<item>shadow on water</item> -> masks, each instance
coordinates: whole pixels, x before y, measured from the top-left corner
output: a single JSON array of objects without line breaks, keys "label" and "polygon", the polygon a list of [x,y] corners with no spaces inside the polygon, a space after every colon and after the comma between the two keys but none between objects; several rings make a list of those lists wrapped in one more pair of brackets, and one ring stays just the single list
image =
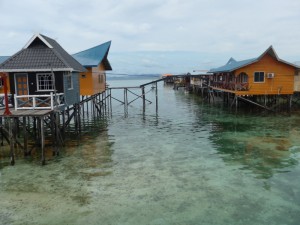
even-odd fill
[{"label": "shadow on water", "polygon": [[[61,161],[70,162],[68,165],[69,167],[81,165],[82,167],[95,168],[100,166],[103,168],[108,168],[112,162],[111,157],[113,153],[111,147],[114,143],[113,138],[109,138],[107,130],[108,124],[107,117],[94,117],[92,115],[84,117],[81,123],[81,129],[82,131],[79,136],[76,132],[75,125],[71,123],[65,134],[64,146],[60,146],[59,151],[60,151],[59,156],[53,156],[52,138],[51,135],[46,136],[45,145],[46,164],[61,163]],[[15,155],[17,160],[16,164],[21,163],[27,163],[40,165],[41,153],[38,146],[33,143],[29,143],[29,149],[31,149],[31,155],[24,157],[23,149],[19,148],[15,149]],[[10,165],[9,158],[9,146],[5,146],[0,148],[0,169]],[[86,176],[99,176],[107,174],[109,172],[97,171],[93,171],[95,172],[83,173]],[[70,168],[72,172],[72,168]]]}]

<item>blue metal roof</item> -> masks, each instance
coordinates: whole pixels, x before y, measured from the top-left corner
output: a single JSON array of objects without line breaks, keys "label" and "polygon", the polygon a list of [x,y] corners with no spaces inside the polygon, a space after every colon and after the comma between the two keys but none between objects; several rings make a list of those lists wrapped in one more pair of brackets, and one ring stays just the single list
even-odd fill
[{"label": "blue metal roof", "polygon": [[254,58],[240,61],[237,61],[232,58],[230,58],[230,60],[223,66],[216,68],[211,69],[209,72],[230,72],[242,67],[243,67],[252,63],[256,61],[257,61],[258,58]]},{"label": "blue metal roof", "polygon": [[11,56],[0,56],[0,65],[2,63],[10,57]]},{"label": "blue metal roof", "polygon": [[300,68],[298,66],[285,61],[279,58],[276,53],[274,49],[271,45],[266,51],[262,53],[259,57],[245,60],[239,61],[234,60],[236,59],[230,58],[226,65],[216,68],[214,68],[209,71],[210,73],[227,72],[231,72],[240,68],[244,67],[260,60],[264,55],[268,54],[274,58],[278,61],[294,67],[296,68]]},{"label": "blue metal roof", "polygon": [[105,67],[106,70],[111,70],[111,67],[107,59],[107,57],[111,43],[111,41],[109,41],[107,42],[102,44],[94,47],[77,53],[72,55],[74,58],[84,66],[87,67],[93,67],[98,66],[103,60]]}]

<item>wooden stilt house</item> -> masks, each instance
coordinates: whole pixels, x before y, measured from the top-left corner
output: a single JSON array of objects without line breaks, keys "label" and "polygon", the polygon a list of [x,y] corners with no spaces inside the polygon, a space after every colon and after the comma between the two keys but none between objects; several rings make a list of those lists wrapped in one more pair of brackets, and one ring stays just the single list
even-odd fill
[{"label": "wooden stilt house", "polygon": [[110,49],[111,41],[110,41],[94,47],[77,53],[72,55],[72,56],[86,68],[86,72],[80,73],[80,95],[85,96],[89,96],[101,93],[105,91],[106,87],[106,75],[105,71],[112,70],[112,68],[107,58]]},{"label": "wooden stilt house", "polygon": [[80,102],[79,73],[85,71],[85,68],[62,48],[56,41],[46,36],[39,34],[35,34],[21,50],[4,61],[0,66],[0,72],[8,74],[10,89],[10,93],[14,95],[14,103],[15,109],[52,109],[55,107],[65,107]]},{"label": "wooden stilt house", "polygon": [[295,88],[300,86],[298,86],[299,79],[298,66],[280,59],[271,45],[266,51],[262,53],[259,57],[241,61],[238,61],[232,58],[225,65],[218,68],[212,69],[208,72],[213,73],[213,80],[210,84],[213,89],[233,93],[239,96],[270,95],[291,95],[296,91]]}]

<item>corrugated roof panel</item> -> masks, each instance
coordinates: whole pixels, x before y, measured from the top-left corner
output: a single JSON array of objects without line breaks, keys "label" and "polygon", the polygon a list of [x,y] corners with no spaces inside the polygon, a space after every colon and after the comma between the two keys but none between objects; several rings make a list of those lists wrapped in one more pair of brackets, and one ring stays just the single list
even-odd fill
[{"label": "corrugated roof panel", "polygon": [[[46,40],[47,44],[43,46],[44,45],[37,45],[39,46],[33,45],[31,48],[31,44],[35,39],[32,38],[30,42],[26,45],[27,47],[21,50],[9,58],[4,62],[0,65],[0,69],[5,70],[10,70],[14,71],[21,70],[49,70],[53,69],[58,70],[66,70],[85,71],[85,68],[70,55],[54,40],[45,36],[41,35],[36,35],[33,37],[37,38]],[[48,46],[50,43],[53,47],[49,48]]]},{"label": "corrugated roof panel", "polygon": [[226,65],[216,68],[211,69],[209,72],[230,72],[239,68],[243,67],[252,63],[256,61],[257,59],[258,58],[246,59],[248,60],[237,61],[232,58],[231,58]]},{"label": "corrugated roof panel", "polygon": [[[107,42],[89,49],[82,51],[72,55],[72,56],[84,66],[88,67],[89,66],[94,67],[99,65],[103,60],[107,60],[107,57],[111,43],[111,41]],[[105,69],[107,70],[111,70],[110,64],[109,66],[105,66],[108,67],[110,67]]]}]

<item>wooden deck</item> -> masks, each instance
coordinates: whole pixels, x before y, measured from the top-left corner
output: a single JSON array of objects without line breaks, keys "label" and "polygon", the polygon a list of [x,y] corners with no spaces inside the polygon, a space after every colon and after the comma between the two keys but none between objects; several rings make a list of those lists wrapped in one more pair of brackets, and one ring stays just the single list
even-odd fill
[{"label": "wooden deck", "polygon": [[5,110],[3,109],[1,109],[0,112],[0,117],[32,117],[45,116],[51,113],[53,110],[44,109],[44,110],[39,109],[41,110],[36,109],[32,110],[20,110],[10,109],[11,115],[3,115]]},{"label": "wooden deck", "polygon": [[238,91],[226,89],[216,87],[212,86],[208,86],[214,90],[215,90],[223,92],[230,93],[240,96],[246,95],[250,95],[250,92],[248,91]]}]

